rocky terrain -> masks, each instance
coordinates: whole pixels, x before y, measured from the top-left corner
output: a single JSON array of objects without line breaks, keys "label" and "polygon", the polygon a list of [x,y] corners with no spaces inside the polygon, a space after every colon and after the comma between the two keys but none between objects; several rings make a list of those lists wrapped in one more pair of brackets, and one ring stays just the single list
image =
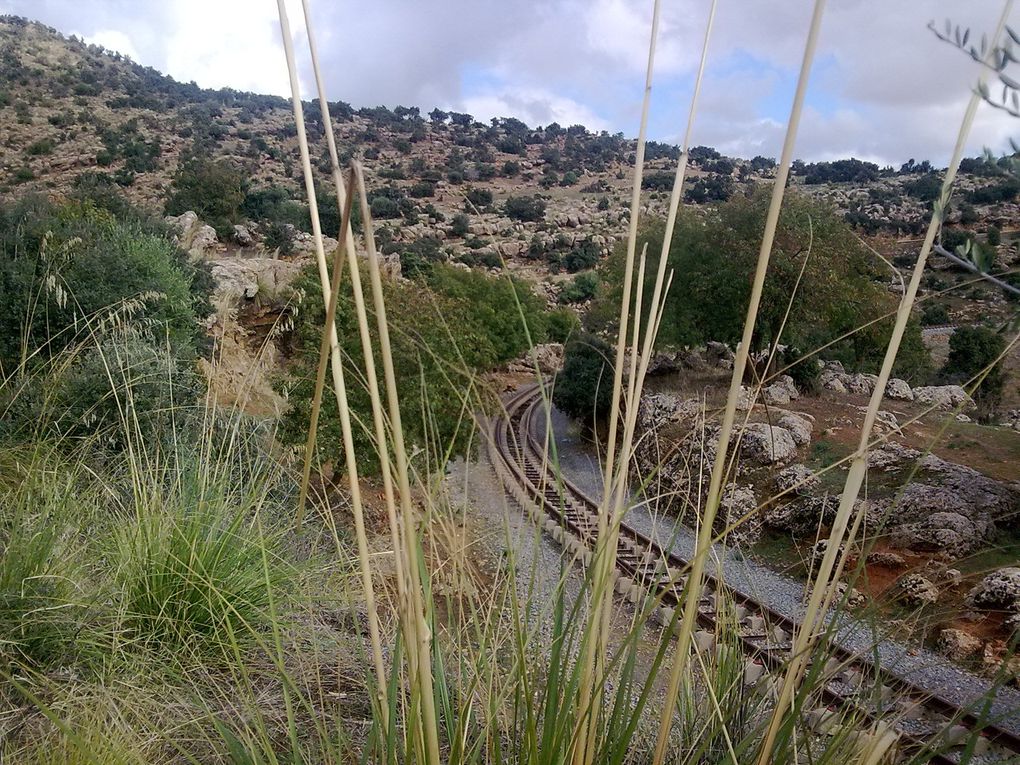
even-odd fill
[{"label": "rocky terrain", "polygon": [[[6,127],[0,153],[0,197],[15,198],[33,192],[68,195],[81,188],[110,183],[134,202],[157,212],[171,205],[181,169],[197,158],[220,162],[236,172],[237,198],[219,228],[219,241],[247,248],[262,227],[284,219],[307,232],[290,106],[285,99],[227,90],[211,91],[178,82],[151,69],[21,18],[0,19],[0,118]],[[471,266],[496,267],[502,262],[531,275],[552,298],[559,293],[559,273],[587,270],[609,251],[624,230],[635,143],[621,134],[593,133],[580,126],[528,126],[510,117],[482,124],[470,115],[399,107],[353,108],[341,101],[330,104],[342,160],[358,158],[365,164],[376,222],[387,250],[403,259],[414,242],[426,242],[413,255],[456,260]],[[850,159],[829,163],[795,163],[794,183],[801,192],[827,200],[867,233],[880,235],[879,249],[895,253],[897,238],[921,233],[938,184],[934,167],[913,161],[896,170]],[[1020,218],[1015,183],[994,166],[968,159],[948,221],[986,239],[994,228],[1001,264],[1012,262],[1007,236]],[[774,160],[726,158],[706,146],[692,149],[687,203],[709,204],[771,181]],[[642,212],[656,215],[665,211],[677,148],[653,143],[648,146]],[[317,104],[305,103],[314,160],[325,181],[329,165]],[[507,206],[512,199],[531,202]]]},{"label": "rocky terrain", "polygon": [[[921,609],[934,645],[955,659],[976,658],[997,669],[1010,635],[1020,628],[1020,572],[1014,565],[1020,545],[1020,483],[1016,469],[1020,435],[1012,419],[995,426],[976,425],[967,414],[974,404],[959,386],[912,386],[894,378],[888,386],[876,430],[882,441],[869,456],[868,488],[857,509],[864,514],[861,541],[853,553],[864,569],[845,572],[852,585],[851,605],[861,606],[878,597],[909,614]],[[783,557],[794,572],[806,573],[824,548],[823,538],[835,514],[847,467],[841,460],[853,452],[864,406],[874,387],[873,375],[849,373],[831,361],[821,370],[819,393],[803,393],[786,375],[757,391],[745,385],[738,405],[747,422],[732,437],[738,454],[721,506],[717,532],[731,526],[730,541],[763,553],[768,561]],[[654,475],[644,491],[653,503],[681,516],[695,509],[689,498],[705,495],[720,431],[715,418],[725,399],[720,381],[730,365],[726,352],[713,348],[660,357],[657,367],[668,370],[640,402],[637,475]],[[952,450],[931,435],[940,427],[981,430],[986,442]],[[1003,449],[994,456],[986,447],[993,438],[999,439]],[[787,552],[777,557],[777,544]]]},{"label": "rocky terrain", "polygon": [[[313,253],[289,102],[281,98],[191,86],[38,24],[7,16],[0,20],[0,198],[10,202],[35,193],[70,197],[113,190],[165,220],[192,258],[207,260],[217,281],[218,311],[209,323],[218,351],[204,363],[216,397],[262,414],[279,415],[284,403],[269,381],[278,360],[274,337],[287,330],[286,288]],[[357,157],[365,166],[375,230],[390,276],[411,278],[423,261],[450,261],[462,268],[507,269],[526,278],[549,303],[570,303],[581,313],[590,294],[569,295],[571,275],[595,270],[625,235],[635,142],[621,134],[592,133],[582,126],[529,126],[511,117],[480,124],[471,115],[400,107],[354,108],[340,100],[330,105],[343,162]],[[992,425],[973,423],[973,403],[958,385],[917,385],[896,378],[888,384],[877,431],[886,441],[871,455],[867,498],[861,501],[870,547],[859,551],[866,559],[867,581],[854,583],[861,601],[888,593],[907,606],[936,609],[939,649],[955,657],[996,656],[1020,620],[1020,572],[1003,559],[1020,551],[1020,487],[1016,467],[1020,452],[1020,395],[1011,386]],[[740,409],[748,419],[735,444],[739,458],[723,501],[722,524],[740,523],[730,537],[748,546],[779,537],[809,568],[816,538],[832,517],[842,481],[841,459],[851,452],[876,377],[830,363],[820,370],[818,393],[800,390],[789,376],[743,392]],[[715,423],[733,353],[720,343],[662,353],[652,363],[657,382],[641,402],[638,472],[655,474],[648,493],[668,500],[680,515],[704,492],[719,433]],[[828,201],[895,267],[886,286],[896,293],[911,266],[939,184],[935,167],[912,161],[895,170],[851,159],[794,166],[794,191]],[[963,167],[943,238],[948,247],[970,239],[994,253],[997,271],[1016,268],[1020,186],[1003,166],[969,159]],[[705,146],[693,149],[685,202],[696,209],[772,182],[775,163],[770,158],[728,158]],[[921,320],[935,328],[1008,318],[1016,311],[999,290],[979,284],[941,296],[968,278],[936,257],[922,285],[922,297],[937,297],[944,311]],[[653,143],[648,146],[641,214],[665,214],[677,147]],[[305,104],[318,178],[328,178],[328,156],[317,104]],[[512,365],[510,371],[557,370],[564,348],[549,343]],[[195,178],[220,184],[207,210],[189,205],[185,192]],[[326,234],[338,234],[329,189],[320,187]],[[945,358],[947,340],[933,331],[929,344],[936,359]],[[1014,352],[1006,368],[1020,368]]]}]

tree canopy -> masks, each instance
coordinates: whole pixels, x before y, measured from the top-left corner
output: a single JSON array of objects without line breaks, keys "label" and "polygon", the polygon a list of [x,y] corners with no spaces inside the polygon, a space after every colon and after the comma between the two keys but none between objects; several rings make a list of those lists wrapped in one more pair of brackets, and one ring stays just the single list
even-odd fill
[{"label": "tree canopy", "polygon": [[[847,333],[854,333],[825,351],[824,357],[837,358],[857,369],[871,369],[880,363],[892,325],[892,318],[858,329],[895,309],[896,298],[881,286],[883,267],[831,209],[802,196],[788,195],[780,218],[753,339],[754,350],[763,349],[778,338],[805,351],[817,348]],[[737,196],[711,210],[683,211],[678,218],[667,262],[676,274],[666,304],[658,340],[663,345],[692,345],[714,340],[735,344],[740,341],[769,200],[766,192],[750,197]],[[602,279],[608,288],[591,315],[594,328],[610,329],[621,294],[624,254],[621,247],[602,268]],[[898,362],[898,374],[909,375],[924,371],[928,363],[917,324],[911,321]],[[662,220],[649,220],[642,225],[638,243],[648,242],[649,263],[646,269],[646,296],[651,294],[665,227]],[[791,296],[795,297],[784,327],[784,318]]]}]

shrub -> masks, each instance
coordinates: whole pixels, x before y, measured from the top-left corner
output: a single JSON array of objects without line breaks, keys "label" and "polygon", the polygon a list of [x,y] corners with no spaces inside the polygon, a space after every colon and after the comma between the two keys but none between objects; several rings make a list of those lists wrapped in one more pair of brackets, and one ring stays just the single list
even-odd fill
[{"label": "shrub", "polygon": [[942,377],[948,381],[963,384],[984,371],[986,367],[992,366],[974,393],[974,398],[985,412],[995,406],[1001,398],[1006,376],[1001,362],[994,363],[1006,346],[1006,339],[988,327],[978,326],[964,326],[958,328],[951,336],[949,342],[949,354],[941,372]]},{"label": "shrub", "polygon": [[173,179],[170,196],[166,204],[166,214],[179,215],[191,209],[203,220],[213,226],[221,237],[229,236],[233,225],[241,220],[241,208],[246,196],[246,184],[242,172],[225,160],[214,161],[206,158],[194,158],[182,164]]},{"label": "shrub", "polygon": [[435,183],[427,181],[420,181],[413,184],[409,190],[409,196],[416,198],[425,198],[434,196],[435,192]]},{"label": "shrub", "polygon": [[382,219],[392,219],[401,217],[401,211],[399,203],[386,197],[376,196],[371,200],[371,214],[373,218]]},{"label": "shrub", "polygon": [[613,372],[613,351],[608,343],[590,334],[582,334],[567,342],[564,351],[564,367],[556,379],[553,395],[553,403],[568,415],[580,420],[590,427],[596,420],[603,417],[609,412],[612,400]]},{"label": "shrub", "polygon": [[41,360],[80,340],[100,314],[117,312],[120,318],[177,349],[183,356],[196,355],[203,333],[196,319],[208,311],[209,279],[164,237],[146,231],[140,222],[118,222],[113,215],[86,204],[71,203],[57,208],[42,200],[32,200],[0,211],[0,291],[7,296],[0,304],[0,365],[6,373],[13,371],[21,357],[23,340],[30,354],[38,350]]},{"label": "shrub", "polygon": [[508,160],[503,164],[502,172],[505,177],[516,177],[520,172],[520,165],[517,161]]},{"label": "shrub", "polygon": [[533,196],[523,196],[521,197],[510,197],[504,204],[504,212],[509,218],[525,222],[537,222],[544,219],[546,206],[545,201]]},{"label": "shrub", "polygon": [[599,249],[589,236],[578,246],[574,248],[566,255],[562,259],[562,264],[567,271],[573,273],[593,267],[597,264],[599,256]]},{"label": "shrub", "polygon": [[469,216],[463,213],[456,213],[452,219],[451,224],[451,232],[454,236],[463,237],[469,232],[470,220]]},{"label": "shrub", "polygon": [[932,303],[924,308],[921,317],[920,322],[922,326],[936,326],[948,324],[951,320],[946,306],[940,303]]},{"label": "shrub", "polygon": [[491,204],[493,200],[493,195],[491,191],[487,189],[475,188],[470,188],[466,194],[466,199],[465,210],[481,209]]},{"label": "shrub", "polygon": [[595,296],[598,284],[598,280],[595,272],[590,272],[581,273],[574,277],[560,292],[559,299],[560,303],[574,303],[583,302],[590,299]]},{"label": "shrub", "polygon": [[27,148],[26,153],[31,156],[39,156],[51,154],[55,145],[52,139],[48,138],[44,138],[33,143]]}]

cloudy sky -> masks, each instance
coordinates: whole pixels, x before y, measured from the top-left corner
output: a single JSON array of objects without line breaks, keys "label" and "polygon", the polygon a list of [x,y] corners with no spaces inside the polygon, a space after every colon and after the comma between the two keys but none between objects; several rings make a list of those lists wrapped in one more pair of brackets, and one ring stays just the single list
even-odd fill
[{"label": "cloudy sky", "polygon": [[[310,0],[317,42],[324,61],[330,96],[360,106],[404,104],[466,111],[485,121],[493,116],[515,116],[532,125],[554,121],[637,135],[652,0],[316,0]],[[796,153],[807,161],[852,156],[895,165],[915,156],[945,164],[976,73],[975,65],[953,48],[936,40],[926,25],[949,18],[978,32],[992,29],[1002,4],[999,0],[829,0]],[[288,91],[275,1],[259,0],[0,0],[0,12],[24,15],[128,55],[184,81],[285,95]],[[713,145],[731,156],[778,155],[813,3],[809,0],[720,0],[694,143]],[[664,0],[653,95],[650,138],[677,141],[686,116],[710,0]],[[980,110],[967,153],[1007,149],[1009,136],[1020,137],[1020,121],[986,106]],[[292,22],[303,43],[300,0],[287,0]],[[306,67],[303,76],[306,98],[313,92]],[[1011,21],[1020,29],[1020,12]]]}]

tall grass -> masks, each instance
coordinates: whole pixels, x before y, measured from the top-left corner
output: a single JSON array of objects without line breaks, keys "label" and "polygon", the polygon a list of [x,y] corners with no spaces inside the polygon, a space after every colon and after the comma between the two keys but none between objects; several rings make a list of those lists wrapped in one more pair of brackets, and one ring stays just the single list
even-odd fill
[{"label": "tall grass", "polygon": [[[331,272],[322,243],[290,30],[282,0],[279,5],[327,318],[332,316],[342,266],[350,272],[366,367],[356,369],[339,352],[332,320],[323,329],[319,391],[328,366],[344,430],[346,482],[308,490],[308,470],[279,454],[271,428],[207,402],[196,410],[183,400],[171,404],[153,439],[129,404],[140,379],[109,374],[117,405],[111,427],[124,450],[97,459],[90,442],[38,433],[27,447],[0,445],[0,679],[0,760],[35,763],[524,763],[749,762],[876,763],[892,759],[895,740],[883,725],[870,726],[854,711],[826,710],[818,699],[833,668],[828,643],[843,605],[832,599],[844,562],[835,563],[837,530],[808,594],[811,610],[788,665],[772,674],[740,653],[739,609],[716,556],[714,514],[736,465],[728,448],[757,308],[753,296],[734,369],[707,497],[691,498],[698,543],[689,570],[668,572],[681,592],[681,608],[668,608],[648,594],[627,602],[613,597],[616,538],[629,509],[638,405],[670,279],[662,256],[650,296],[643,293],[647,254],[637,238],[643,147],[659,8],[654,8],[613,381],[613,409],[604,459],[597,550],[588,558],[553,548],[502,491],[473,450],[447,475],[431,470],[451,448],[434,436],[419,446],[425,460],[406,445],[390,348],[390,331],[362,169],[356,163],[345,183],[330,139],[331,166],[343,222]],[[818,0],[755,276],[756,296],[765,276],[823,6]],[[361,479],[351,436],[360,427],[377,445],[381,486]],[[679,205],[701,77],[707,62],[704,52],[670,204],[670,224]],[[483,407],[481,384],[462,391],[463,426],[479,446],[490,435],[469,416]],[[358,418],[348,407],[344,387],[352,374],[370,386],[371,417]],[[695,620],[708,576],[715,578],[715,628],[699,628]],[[324,124],[332,132],[307,1],[304,6]],[[349,227],[351,205],[360,204],[366,235],[357,242]],[[873,446],[871,411],[853,465]],[[4,401],[27,395],[22,381],[4,380]],[[901,319],[909,309],[922,263],[904,297]],[[294,511],[307,498],[311,513],[294,525]],[[370,296],[363,294],[359,270],[368,267]],[[642,305],[651,307],[642,335]],[[707,50],[715,4],[704,35]],[[849,479],[844,499],[858,492]],[[546,458],[556,467],[555,443]]]}]

